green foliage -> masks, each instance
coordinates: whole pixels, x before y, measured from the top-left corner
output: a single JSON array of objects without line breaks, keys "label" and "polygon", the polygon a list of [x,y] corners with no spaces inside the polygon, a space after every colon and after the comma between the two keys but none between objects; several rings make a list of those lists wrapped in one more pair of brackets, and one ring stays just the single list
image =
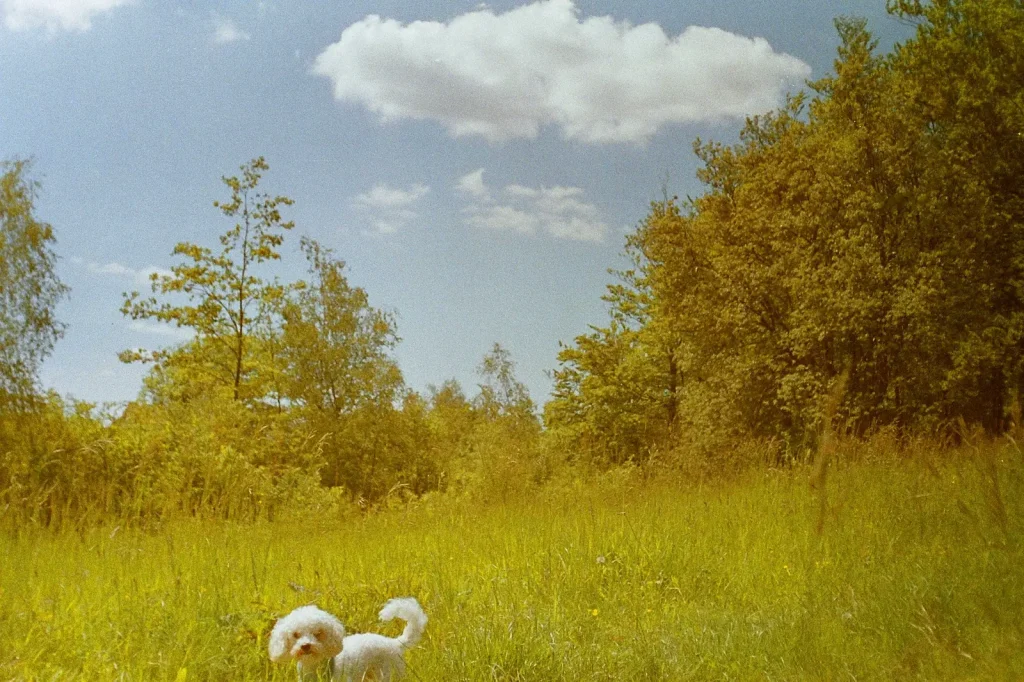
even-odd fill
[{"label": "green foliage", "polygon": [[95,416],[93,406],[83,403],[65,404],[53,395],[45,405],[34,412],[0,415],[0,508],[4,508],[4,524],[28,524],[53,527],[90,525],[113,521],[127,525],[150,525],[181,517],[218,518],[249,521],[312,507],[333,505],[329,495],[320,489],[318,471],[324,464],[317,436],[274,414],[257,414],[229,398],[204,397],[191,402],[166,405],[131,404],[119,418]]},{"label": "green foliage", "polygon": [[322,475],[322,484],[343,490],[363,508],[386,501],[393,495],[399,500],[437,488],[439,476],[435,463],[427,458],[426,427],[418,396],[409,393],[400,408],[390,405],[365,404],[343,415],[317,415],[309,422],[324,436],[323,451],[326,463]]},{"label": "green foliage", "polygon": [[[177,244],[172,253],[186,260],[172,267],[172,275],[152,274],[151,290],[162,297],[142,298],[137,291],[125,295],[122,312],[133,319],[151,319],[196,331],[196,342],[176,349],[152,351],[134,350],[121,353],[122,362],[172,363],[180,373],[187,367],[217,384],[229,387],[234,400],[257,400],[264,397],[252,389],[256,366],[253,337],[266,332],[272,324],[273,313],[284,293],[284,288],[275,281],[265,281],[254,272],[259,264],[278,259],[284,231],[291,229],[294,223],[282,219],[279,207],[292,205],[292,200],[283,196],[271,196],[258,190],[259,181],[269,167],[261,156],[241,166],[242,176],[223,177],[223,182],[232,191],[229,202],[213,202],[225,216],[238,222],[220,237],[220,251],[187,242]],[[183,295],[189,303],[178,303],[175,295]]]},{"label": "green foliage", "polygon": [[559,459],[542,439],[541,426],[527,388],[515,377],[515,364],[509,352],[497,342],[484,357],[478,369],[481,381],[477,395],[468,398],[458,383],[451,379],[438,387],[430,386],[426,400],[418,398],[414,401],[421,409],[421,447],[427,462],[431,464],[432,488],[453,497],[471,499],[480,504],[505,500],[526,490],[532,490],[550,478]]},{"label": "green foliage", "polygon": [[325,461],[321,479],[325,486],[343,488],[352,499],[364,504],[379,502],[396,490],[419,493],[437,483],[433,467],[424,460],[422,443],[425,432],[421,408],[405,388],[402,376],[390,352],[398,341],[393,316],[370,306],[365,290],[350,286],[344,272],[344,262],[314,240],[304,238],[301,245],[309,265],[310,280],[292,288],[281,307],[282,333],[276,338],[281,392],[294,414],[322,435]]},{"label": "green foliage", "polygon": [[55,239],[51,225],[36,219],[33,213],[38,184],[29,178],[30,162],[23,160],[0,162],[0,410],[16,408],[35,395],[37,374],[40,364],[63,334],[63,325],[53,317],[54,306],[68,291],[55,274],[56,256],[52,249]]},{"label": "green foliage", "polygon": [[283,306],[284,321],[279,354],[284,367],[284,395],[295,404],[313,410],[338,416],[347,414],[368,404],[380,405],[393,403],[400,395],[403,388],[402,375],[389,353],[398,341],[393,316],[370,306],[366,292],[362,288],[350,286],[344,274],[344,262],[336,259],[332,251],[309,239],[303,238],[302,247],[309,263],[310,281],[297,288]]},{"label": "green foliage", "polygon": [[526,387],[515,376],[515,364],[509,352],[496,342],[484,357],[477,371],[482,380],[478,394],[471,402],[475,417],[472,429],[467,435],[455,479],[463,491],[482,501],[503,500],[541,481],[547,473],[540,443],[541,430],[533,402]]},{"label": "green foliage", "polygon": [[[267,276],[266,266],[278,259],[284,232],[292,227],[278,211],[292,200],[258,191],[267,163],[259,157],[242,166],[242,176],[225,178],[232,200],[214,205],[237,223],[220,237],[219,251],[191,243],[178,243],[173,252],[184,259],[169,274],[151,276],[153,297],[126,293],[122,313],[134,319],[151,319],[194,331],[194,338],[173,348],[122,352],[121,360],[153,363],[138,400],[128,404],[121,415],[95,415],[92,406],[50,400],[42,411],[0,413],[0,502],[15,521],[45,526],[88,525],[114,519],[125,524],[150,524],[181,517],[253,520],[313,508],[335,512],[391,505],[441,489],[484,498],[502,497],[549,477],[553,457],[541,456],[540,427],[528,390],[516,379],[511,355],[497,344],[482,360],[480,393],[469,402],[454,383],[427,400],[407,388],[391,352],[398,340],[394,315],[371,307],[366,291],[348,284],[344,262],[314,240],[303,238],[300,245],[308,263],[309,280],[285,285]],[[8,222],[34,229],[43,286],[52,266],[49,228],[31,221],[31,186],[19,182],[22,166],[7,176],[23,202]],[[32,339],[25,347],[41,357],[46,349]],[[33,314],[45,322],[49,311],[39,306]],[[64,293],[59,283],[52,283],[51,296]]]},{"label": "green foliage", "polygon": [[429,456],[439,467],[441,477],[437,488],[444,491],[454,482],[458,485],[462,485],[465,472],[463,462],[470,451],[472,434],[481,420],[481,415],[475,410],[457,381],[449,379],[439,387],[429,386],[425,421],[429,432],[428,439],[431,449]]},{"label": "green foliage", "polygon": [[827,395],[841,376],[849,376],[836,416],[840,428],[863,434],[890,424],[902,429],[944,429],[962,419],[996,432],[1005,427],[1007,408],[1024,387],[1024,236],[1024,197],[1019,180],[1024,170],[1024,96],[1018,86],[1024,73],[1024,15],[1017,0],[949,0],[934,3],[894,2],[892,9],[920,22],[915,39],[880,57],[863,21],[843,18],[836,22],[841,41],[833,75],[814,83],[812,97],[794,96],[781,111],[748,120],[736,145],[696,142],[705,194],[683,203],[671,198],[655,204],[627,245],[637,264],[630,299],[613,301],[611,325],[579,338],[561,353],[555,396],[545,412],[548,426],[597,460],[641,459],[661,449],[703,444],[709,451],[749,437],[784,443],[791,456],[814,450],[825,424]]},{"label": "green foliage", "polygon": [[497,342],[484,357],[477,371],[484,382],[479,385],[480,391],[474,406],[491,419],[506,417],[529,422],[535,422],[535,406],[525,385],[518,381],[515,376],[515,364],[509,352]]},{"label": "green foliage", "polygon": [[589,462],[607,466],[647,461],[649,454],[649,445],[664,438],[676,417],[676,385],[679,379],[675,358],[650,313],[652,298],[648,280],[643,275],[643,257],[632,236],[627,244],[627,250],[637,268],[619,273],[620,283],[609,286],[603,300],[609,305],[610,323],[606,328],[591,326],[591,333],[576,337],[574,345],[561,347],[558,357],[561,367],[553,373],[554,385],[552,399],[544,406],[544,419],[549,438],[555,445]]}]

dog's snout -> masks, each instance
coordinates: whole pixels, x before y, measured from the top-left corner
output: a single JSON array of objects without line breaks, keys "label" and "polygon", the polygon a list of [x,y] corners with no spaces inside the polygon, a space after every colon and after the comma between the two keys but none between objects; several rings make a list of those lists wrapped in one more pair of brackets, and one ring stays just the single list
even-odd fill
[{"label": "dog's snout", "polygon": [[312,647],[311,643],[307,642],[305,643],[304,643],[300,646],[300,650],[304,653],[308,653],[312,648]]}]

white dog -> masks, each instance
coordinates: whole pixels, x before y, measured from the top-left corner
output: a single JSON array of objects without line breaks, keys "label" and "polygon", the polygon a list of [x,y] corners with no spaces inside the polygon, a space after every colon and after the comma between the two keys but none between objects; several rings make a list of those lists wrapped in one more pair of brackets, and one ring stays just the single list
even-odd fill
[{"label": "white dog", "polygon": [[296,660],[300,682],[316,680],[322,671],[328,671],[332,680],[350,682],[377,680],[385,682],[402,677],[405,671],[404,651],[416,645],[421,637],[427,622],[427,617],[415,598],[408,597],[392,599],[386,603],[378,615],[383,622],[398,618],[407,622],[400,637],[392,638],[373,633],[354,634],[346,637],[343,624],[332,615],[312,605],[300,607],[278,621],[272,630],[269,642],[269,657],[274,662]]}]

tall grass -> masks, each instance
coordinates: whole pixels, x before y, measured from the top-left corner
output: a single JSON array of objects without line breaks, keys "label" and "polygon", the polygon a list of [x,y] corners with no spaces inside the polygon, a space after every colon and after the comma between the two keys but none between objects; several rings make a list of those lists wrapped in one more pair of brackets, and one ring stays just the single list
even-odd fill
[{"label": "tall grass", "polygon": [[27,529],[0,538],[0,680],[293,680],[294,669],[267,662],[265,638],[275,618],[300,604],[314,602],[340,616],[351,631],[397,632],[399,625],[375,623],[375,612],[389,596],[416,595],[431,618],[423,644],[407,654],[413,680],[1024,679],[1024,507],[1024,457],[1013,443],[966,447],[954,454],[917,453],[913,459],[874,458],[838,447],[825,490],[808,485],[808,470],[750,472],[733,481],[707,484],[647,481],[622,471],[588,483],[567,483],[534,496],[483,507],[437,499],[363,518],[319,518],[287,523],[176,522],[156,532],[110,527],[56,533]]}]

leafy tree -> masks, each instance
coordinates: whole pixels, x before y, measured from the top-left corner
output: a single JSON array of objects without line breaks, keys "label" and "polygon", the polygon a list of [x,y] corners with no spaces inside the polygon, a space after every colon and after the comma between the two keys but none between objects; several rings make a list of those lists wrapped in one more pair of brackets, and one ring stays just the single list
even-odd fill
[{"label": "leafy tree", "polygon": [[[152,319],[196,331],[196,341],[182,348],[152,351],[135,350],[120,353],[123,362],[154,362],[159,366],[175,364],[179,367],[191,363],[192,369],[205,373],[214,385],[228,387],[234,400],[262,398],[251,381],[256,370],[254,340],[256,331],[266,329],[284,294],[283,285],[259,277],[255,271],[260,264],[278,259],[284,231],[291,229],[295,223],[283,220],[279,207],[293,204],[291,199],[259,192],[258,186],[263,173],[269,169],[262,156],[241,166],[241,176],[224,177],[223,182],[231,191],[230,201],[213,203],[227,217],[238,222],[219,238],[220,248],[215,250],[188,242],[178,243],[171,254],[186,260],[172,267],[172,275],[151,275],[153,296],[143,299],[137,291],[125,295],[122,312],[133,319]],[[181,294],[189,302],[178,303]]]},{"label": "leafy tree", "polygon": [[1001,422],[1008,393],[1020,394],[1024,386],[1024,258],[1024,188],[1019,180],[1024,172],[1024,60],[1024,5],[1018,0],[943,0],[929,3],[890,0],[889,10],[918,22],[916,38],[897,49],[894,68],[908,87],[919,126],[924,130],[931,159],[919,183],[928,192],[912,204],[924,214],[922,222],[931,226],[932,232],[960,243],[947,254],[950,280],[959,284],[953,301],[962,307],[954,329],[961,329],[949,351],[950,368],[941,382],[946,402],[968,419],[995,427]]},{"label": "leafy tree", "polygon": [[[841,42],[834,74],[812,84],[811,96],[794,96],[782,110],[748,120],[736,145],[695,143],[706,191],[693,200],[658,202],[629,242],[639,252],[645,296],[644,315],[625,325],[614,319],[562,352],[555,398],[545,411],[548,425],[580,442],[616,443],[615,454],[654,446],[666,432],[623,429],[634,415],[637,424],[670,423],[675,438],[724,443],[743,435],[779,440],[804,453],[832,414],[857,433],[884,425],[933,428],[960,418],[998,430],[1008,403],[1024,386],[1024,194],[1019,179],[1024,171],[1024,97],[1018,85],[1024,75],[1024,14],[1019,0],[940,0],[930,3],[897,0],[890,8],[920,22],[915,38],[882,57],[863,20],[837,20]],[[849,377],[836,412],[824,410],[830,390],[840,377]],[[645,395],[637,386],[667,387],[666,417],[658,417],[656,392]]]},{"label": "leafy tree", "polygon": [[437,467],[439,472],[438,489],[446,490],[451,483],[465,479],[467,464],[473,435],[481,420],[481,415],[477,412],[457,381],[451,378],[438,386],[428,386],[426,421],[428,432],[426,442],[430,449],[429,458]]},{"label": "leafy tree", "polygon": [[422,398],[412,392],[405,392],[399,405],[364,405],[341,417],[331,418],[321,414],[315,423],[324,432],[323,449],[327,464],[322,473],[323,485],[343,487],[353,500],[364,504],[374,504],[403,491],[418,494],[438,487],[440,482],[436,462],[430,457],[429,436]]},{"label": "leafy tree", "polygon": [[345,263],[334,256],[333,252],[312,239],[302,238],[301,246],[309,264],[310,281],[299,287],[283,306],[284,321],[279,352],[284,367],[283,390],[287,398],[297,404],[337,416],[345,414],[365,405],[390,405],[399,397],[403,384],[401,373],[389,353],[398,341],[393,316],[370,306],[365,289],[350,286],[344,274]]},{"label": "leafy tree", "polygon": [[509,352],[496,342],[490,351],[486,354],[477,370],[483,381],[479,386],[480,392],[475,401],[475,407],[490,417],[508,416],[530,420],[535,420],[535,406],[525,385],[518,381],[515,376],[515,364]]},{"label": "leafy tree", "polygon": [[561,367],[553,372],[554,386],[552,399],[544,406],[544,422],[560,447],[581,455],[593,463],[615,464],[646,459],[652,446],[664,441],[676,417],[677,393],[681,379],[675,358],[651,314],[652,297],[647,274],[652,265],[642,251],[642,227],[627,241],[627,253],[635,264],[632,269],[616,273],[621,281],[609,286],[603,299],[609,306],[609,324],[605,327],[592,326],[589,333],[576,337],[572,345],[563,345],[557,357]]},{"label": "leafy tree", "polygon": [[55,239],[51,225],[36,219],[33,213],[38,184],[28,177],[30,165],[25,159],[0,163],[0,289],[0,408],[10,402],[21,402],[35,394],[37,373],[40,365],[63,333],[64,326],[54,318],[54,308],[68,290],[55,273],[56,256],[52,248]]},{"label": "leafy tree", "polygon": [[[459,438],[464,448],[453,467],[457,485],[465,492],[482,500],[501,499],[520,491],[530,484],[543,478],[547,470],[540,449],[541,426],[527,388],[515,377],[515,364],[509,352],[496,342],[483,359],[477,371],[480,377],[479,392],[472,401],[471,431],[465,438]],[[434,406],[444,406],[449,418],[455,417],[453,427],[460,422],[459,391],[443,391],[434,395]]]},{"label": "leafy tree", "polygon": [[316,241],[305,238],[300,243],[308,262],[309,279],[291,288],[281,306],[282,326],[278,337],[270,337],[278,362],[280,391],[286,402],[323,437],[322,445],[326,464],[321,474],[324,485],[345,488],[353,499],[373,503],[383,499],[395,485],[405,484],[414,492],[420,492],[429,484],[431,468],[425,463],[427,428],[418,397],[406,390],[400,370],[390,354],[398,340],[393,316],[370,306],[366,290],[350,285],[345,275],[345,263]]}]

